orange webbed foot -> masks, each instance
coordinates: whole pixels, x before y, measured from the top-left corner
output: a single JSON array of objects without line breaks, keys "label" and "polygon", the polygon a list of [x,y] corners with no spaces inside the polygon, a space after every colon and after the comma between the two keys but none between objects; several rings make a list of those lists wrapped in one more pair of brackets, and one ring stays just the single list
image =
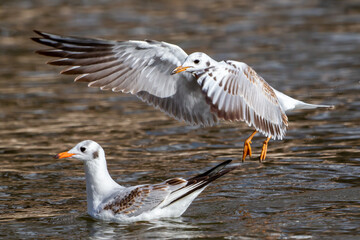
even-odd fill
[{"label": "orange webbed foot", "polygon": [[244,145],[243,153],[242,162],[244,162],[247,155],[248,156],[249,154],[250,158],[252,156],[251,143],[252,143],[251,141],[254,136],[257,132],[256,130],[245,140]]},{"label": "orange webbed foot", "polygon": [[252,156],[251,143],[252,143],[251,140],[246,140],[244,143],[243,155],[242,160],[243,161],[245,161],[246,156],[250,155],[249,156],[251,157]]},{"label": "orange webbed foot", "polygon": [[268,143],[271,138],[272,137],[268,137],[264,142],[263,144],[261,153],[259,161],[261,162],[265,160],[267,152],[268,144]]}]

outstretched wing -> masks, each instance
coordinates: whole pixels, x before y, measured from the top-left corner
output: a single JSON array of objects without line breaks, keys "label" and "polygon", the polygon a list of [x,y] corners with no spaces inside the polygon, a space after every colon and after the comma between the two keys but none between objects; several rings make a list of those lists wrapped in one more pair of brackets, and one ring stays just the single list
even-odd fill
[{"label": "outstretched wing", "polygon": [[260,132],[275,139],[283,139],[288,125],[286,114],[280,105],[277,97],[271,86],[250,67],[243,62],[227,61],[221,63],[220,67],[210,68],[198,77],[198,83],[206,94],[209,102],[212,107],[212,111],[216,113],[219,118],[232,121],[245,121],[249,126],[253,126]]},{"label": "outstretched wing", "polygon": [[112,196],[99,206],[99,211],[108,210],[115,214],[123,214],[129,217],[137,216],[142,213],[150,211],[159,206],[173,191],[182,187],[186,185],[187,181],[181,178],[173,178],[159,184],[149,185],[145,185],[133,187],[128,189],[128,191],[123,191]]},{"label": "outstretched wing", "polygon": [[104,90],[120,91],[137,95],[141,99],[177,119],[182,120],[193,125],[214,125],[217,121],[217,117],[210,110],[210,106],[208,106],[194,77],[189,74],[181,74],[171,75],[171,71],[182,63],[188,55],[179,47],[168,43],[149,40],[145,41],[111,41],[105,40],[74,37],[68,37],[34,31],[42,37],[32,39],[39,43],[52,47],[52,49],[36,51],[40,54],[53,57],[59,57],[59,59],[48,62],[50,65],[71,66],[60,73],[65,74],[78,74],[74,81],[83,82],[88,82],[88,87],[98,87]]}]

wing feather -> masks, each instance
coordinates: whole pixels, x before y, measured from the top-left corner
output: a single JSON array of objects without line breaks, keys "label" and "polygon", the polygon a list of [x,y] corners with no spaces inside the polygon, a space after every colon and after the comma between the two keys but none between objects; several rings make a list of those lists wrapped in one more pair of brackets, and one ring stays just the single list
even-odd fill
[{"label": "wing feather", "polygon": [[169,195],[174,191],[186,185],[187,181],[181,178],[173,178],[159,184],[149,185],[142,185],[129,188],[125,191],[121,191],[120,193],[117,193],[106,200],[100,205],[98,211],[108,210],[113,212],[113,214],[123,214],[131,217],[140,215],[142,213],[150,211],[157,207],[166,200]]},{"label": "wing feather", "polygon": [[168,43],[149,40],[143,41],[110,41],[106,40],[63,36],[36,31],[34,31],[42,37],[32,39],[41,44],[51,47],[51,49],[36,51],[40,54],[52,57],[59,57],[60,59],[50,61],[49,64],[71,67],[62,71],[61,74],[78,74],[74,81],[83,82],[88,82],[88,87],[97,87],[103,90],[111,90],[134,94],[144,101],[152,105],[178,120],[182,120],[190,124],[208,126],[217,123],[217,116],[211,110],[211,106],[207,105],[205,97],[196,82],[196,78],[190,74],[182,73],[171,76],[171,71],[182,63],[188,55],[179,47]]},{"label": "wing feather", "polygon": [[288,125],[285,113],[281,106],[273,89],[251,68],[244,63],[232,61],[223,62],[219,67],[209,68],[198,76],[198,84],[202,87],[202,91],[206,94],[208,101],[212,106],[212,110],[216,113],[219,118],[232,121],[245,121],[248,125],[253,126],[260,132],[275,139],[283,139]]},{"label": "wing feather", "polygon": [[226,167],[232,160],[226,160],[207,171],[203,173],[186,180],[182,178],[175,178],[169,179],[161,183],[152,185],[142,185],[121,189],[110,196],[101,203],[96,211],[99,213],[103,211],[110,211],[115,215],[124,215],[131,217],[138,216],[143,213],[152,211],[156,208],[163,209],[190,196],[181,207],[184,209],[173,209],[177,212],[185,211],[187,207],[193,200],[208,184],[229,172],[237,168],[237,166],[230,167]]}]

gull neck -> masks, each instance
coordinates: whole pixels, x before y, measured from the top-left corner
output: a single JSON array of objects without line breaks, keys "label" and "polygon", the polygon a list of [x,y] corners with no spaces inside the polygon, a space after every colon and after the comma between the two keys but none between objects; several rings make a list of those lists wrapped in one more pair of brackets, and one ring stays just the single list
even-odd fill
[{"label": "gull neck", "polygon": [[109,173],[107,168],[105,156],[100,155],[98,158],[91,161],[86,161],[85,164],[86,189],[87,195],[87,203],[88,213],[94,212],[99,205],[102,201],[102,200],[108,196],[113,192],[115,188],[122,187],[114,181],[111,177]]}]

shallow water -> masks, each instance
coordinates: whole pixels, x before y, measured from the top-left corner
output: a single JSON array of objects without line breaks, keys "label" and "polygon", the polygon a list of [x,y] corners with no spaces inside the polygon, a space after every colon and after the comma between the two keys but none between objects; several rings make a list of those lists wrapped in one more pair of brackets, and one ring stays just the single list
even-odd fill
[{"label": "shallow water", "polygon": [[[0,165],[0,237],[5,239],[14,238],[130,238],[214,238],[289,239],[354,239],[360,237],[360,125],[360,81],[360,4],[356,1],[290,1],[282,0],[260,1],[148,1],[82,1],[75,4],[71,1],[59,0],[44,1],[6,0],[0,3]],[[72,77],[59,75],[60,68],[43,64],[48,58],[34,54],[41,46],[29,40],[33,35],[32,28],[61,34],[121,39],[156,39],[178,44],[188,52],[205,51],[216,59],[232,59],[247,62],[274,87],[294,97],[308,102],[337,105],[334,110],[300,111],[289,114],[290,128],[284,141],[270,141],[267,160],[262,164],[257,161],[264,138],[258,134],[253,141],[254,158],[241,164],[243,142],[253,131],[244,124],[223,124],[210,128],[191,127],[176,121],[129,95],[90,89],[81,83],[75,84]],[[194,202],[181,218],[126,224],[110,223],[93,220],[86,213],[86,200],[83,167],[80,162],[67,160],[53,160],[52,155],[67,150],[83,139],[92,139],[100,143],[106,151],[110,173],[120,184],[129,185],[144,183],[155,183],[174,176],[189,177],[206,169],[225,159],[232,159],[242,166],[236,172],[226,175],[207,188]]]}]

